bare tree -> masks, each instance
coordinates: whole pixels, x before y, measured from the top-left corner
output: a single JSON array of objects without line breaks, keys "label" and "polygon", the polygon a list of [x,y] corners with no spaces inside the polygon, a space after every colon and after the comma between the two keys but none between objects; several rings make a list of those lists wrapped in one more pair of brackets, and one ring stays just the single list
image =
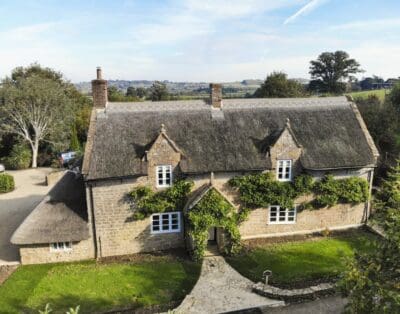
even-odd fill
[{"label": "bare tree", "polygon": [[70,128],[70,116],[69,111],[71,107],[71,103],[65,92],[65,90],[60,82],[34,75],[17,81],[9,79],[4,80],[2,87],[0,90],[2,103],[0,105],[0,126],[3,132],[13,133],[18,135],[23,139],[28,142],[32,150],[32,168],[36,168],[39,146],[42,141],[53,141],[56,137],[59,141]]}]

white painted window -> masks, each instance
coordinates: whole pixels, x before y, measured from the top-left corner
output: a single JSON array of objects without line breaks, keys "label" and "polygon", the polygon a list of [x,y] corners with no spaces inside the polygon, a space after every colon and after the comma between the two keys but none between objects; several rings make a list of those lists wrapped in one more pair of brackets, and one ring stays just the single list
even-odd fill
[{"label": "white painted window", "polygon": [[181,228],[181,213],[179,212],[171,212],[167,213],[153,214],[151,217],[152,222],[151,223],[151,233],[165,233],[180,232]]},{"label": "white painted window", "polygon": [[156,173],[157,183],[157,187],[168,187],[172,185],[172,166],[170,165],[161,165],[156,167]]},{"label": "white painted window", "polygon": [[72,249],[72,243],[70,242],[57,242],[55,243],[51,243],[50,246],[50,251],[54,252],[67,251],[71,251]]},{"label": "white painted window", "polygon": [[277,167],[277,179],[280,181],[291,181],[292,177],[292,160],[278,160]]},{"label": "white painted window", "polygon": [[275,205],[271,206],[270,205],[269,222],[271,224],[292,224],[296,222],[296,207],[289,209],[285,208]]}]

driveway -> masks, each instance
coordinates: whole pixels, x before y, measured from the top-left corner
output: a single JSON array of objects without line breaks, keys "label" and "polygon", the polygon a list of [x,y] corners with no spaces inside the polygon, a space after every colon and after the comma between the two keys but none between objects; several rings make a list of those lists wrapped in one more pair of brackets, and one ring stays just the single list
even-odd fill
[{"label": "driveway", "polygon": [[339,314],[343,312],[347,303],[346,299],[339,296],[330,296],[324,298],[299,304],[292,304],[292,305],[274,308],[254,308],[246,310],[229,312],[224,314],[323,314]]},{"label": "driveway", "polygon": [[53,170],[50,168],[36,168],[38,169],[33,169],[13,171],[8,171],[6,172],[14,176],[16,188],[11,193],[0,194],[0,265],[8,264],[12,264],[19,261],[19,256],[18,247],[10,243],[10,238],[16,229],[26,217],[44,197],[51,187],[45,185],[45,176]]},{"label": "driveway", "polygon": [[223,257],[218,256],[204,258],[200,277],[189,295],[187,295],[179,307],[174,311],[178,314],[189,313],[193,314],[198,313],[205,314],[220,313],[237,310],[255,307],[262,307],[279,306],[285,304],[281,301],[275,300],[260,296],[251,292],[251,287],[253,283],[248,279],[242,276],[226,263]]}]

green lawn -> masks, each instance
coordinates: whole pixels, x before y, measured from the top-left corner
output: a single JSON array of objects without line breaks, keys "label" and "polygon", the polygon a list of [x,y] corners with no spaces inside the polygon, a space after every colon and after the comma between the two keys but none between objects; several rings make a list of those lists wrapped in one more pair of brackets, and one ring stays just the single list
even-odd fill
[{"label": "green lawn", "polygon": [[310,240],[277,244],[265,244],[261,246],[250,249],[244,254],[234,257],[227,258],[228,262],[243,275],[255,282],[261,281],[263,270],[272,270],[273,274],[270,283],[280,285],[294,284],[300,285],[309,281],[317,279],[327,279],[336,276],[342,272],[345,266],[344,261],[344,257],[353,257],[355,249],[365,252],[369,247],[364,240],[369,239],[374,240],[377,236],[361,231],[354,231],[349,234],[340,236],[323,237]]},{"label": "green lawn", "polygon": [[81,305],[81,313],[89,313],[95,311],[112,309],[130,306],[140,307],[167,303],[171,301],[181,300],[191,289],[197,280],[200,270],[200,264],[169,258],[159,258],[146,262],[139,262],[127,264],[97,264],[93,261],[63,264],[29,265],[20,267],[0,288],[0,313],[37,313],[37,309],[43,309],[46,303],[50,303],[55,313],[64,313],[71,306]]},{"label": "green lawn", "polygon": [[370,95],[375,95],[382,101],[384,101],[386,93],[386,92],[390,92],[388,90],[384,89],[380,89],[376,90],[372,90],[356,92],[353,92],[348,95],[351,95],[354,99],[357,98],[366,98]]}]

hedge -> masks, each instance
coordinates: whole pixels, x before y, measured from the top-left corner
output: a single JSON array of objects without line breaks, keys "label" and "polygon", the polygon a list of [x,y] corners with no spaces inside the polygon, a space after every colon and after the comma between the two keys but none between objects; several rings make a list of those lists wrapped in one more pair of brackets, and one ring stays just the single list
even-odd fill
[{"label": "hedge", "polygon": [[0,193],[6,193],[11,191],[14,190],[15,186],[14,179],[12,175],[6,174],[0,174]]}]

